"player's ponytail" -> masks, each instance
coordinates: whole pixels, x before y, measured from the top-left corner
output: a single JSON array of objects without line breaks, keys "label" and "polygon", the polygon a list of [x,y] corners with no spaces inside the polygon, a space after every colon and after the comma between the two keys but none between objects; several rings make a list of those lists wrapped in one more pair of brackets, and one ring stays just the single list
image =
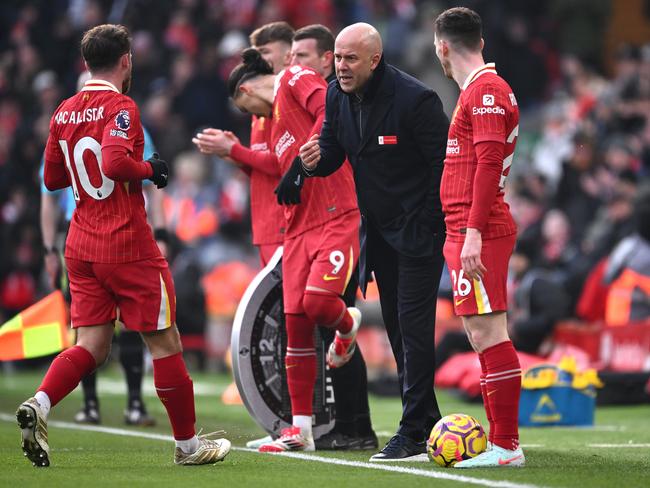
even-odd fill
[{"label": "player's ponytail", "polygon": [[228,82],[228,89],[231,97],[235,98],[239,87],[246,81],[261,75],[274,75],[272,67],[262,57],[258,50],[251,48],[247,48],[241,53],[242,62],[234,68],[229,77]]}]

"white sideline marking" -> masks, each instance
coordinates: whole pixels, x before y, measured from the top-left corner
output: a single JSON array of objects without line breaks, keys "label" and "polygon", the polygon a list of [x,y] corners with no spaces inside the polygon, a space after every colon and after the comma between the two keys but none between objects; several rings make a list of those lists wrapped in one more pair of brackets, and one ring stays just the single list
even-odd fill
[{"label": "white sideline marking", "polygon": [[[271,455],[324,463],[352,467],[356,467],[408,474],[437,479],[442,479],[464,483],[491,487],[508,488],[542,488],[538,485],[524,484],[506,481],[484,479],[446,473],[437,471],[375,463],[343,460],[343,459],[325,457],[316,455],[294,452],[284,452],[286,453],[269,454]],[[239,450],[251,452],[258,452],[254,450],[243,448],[236,448]]]},{"label": "white sideline marking", "polygon": [[587,447],[598,448],[650,448],[650,443],[639,443],[635,444],[630,442],[631,443],[611,444],[587,444]]},{"label": "white sideline marking", "polygon": [[[100,376],[97,381],[97,389],[100,395],[106,394],[111,395],[126,395],[127,391],[126,383],[124,379],[114,379]],[[201,381],[193,383],[195,395],[220,395],[224,392],[225,387]],[[152,380],[145,379],[142,383],[142,395],[145,397],[157,397],[156,391]],[[12,390],[16,390],[24,386],[17,383],[12,383],[6,380],[2,386]],[[81,391],[81,385],[79,385],[75,391]]]},{"label": "white sideline marking", "polygon": [[[292,452],[271,454],[271,455],[335,465],[354,467],[401,473],[430,478],[441,479],[489,487],[506,488],[543,488],[538,485],[525,484],[512,482],[478,478],[467,476],[451,474],[438,471],[390,465],[378,464],[366,462],[352,461],[309,454]],[[118,428],[76,424],[62,421],[49,421],[48,426],[66,429],[96,432],[115,435],[126,436],[173,442],[173,438],[167,435],[134,431]],[[15,416],[0,412],[0,421],[15,422]],[[231,449],[245,452],[258,453],[258,450],[237,447]]]}]

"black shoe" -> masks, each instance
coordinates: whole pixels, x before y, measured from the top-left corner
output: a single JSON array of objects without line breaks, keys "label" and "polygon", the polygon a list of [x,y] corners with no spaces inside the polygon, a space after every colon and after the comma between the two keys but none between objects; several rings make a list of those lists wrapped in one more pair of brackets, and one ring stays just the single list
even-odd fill
[{"label": "black shoe", "polygon": [[374,431],[372,431],[367,435],[358,437],[359,441],[359,450],[376,450],[378,447],[378,439]]},{"label": "black shoe", "polygon": [[99,408],[97,403],[92,401],[88,401],[80,411],[75,414],[74,419],[75,422],[81,424],[91,424],[95,425],[100,424],[101,421],[99,412]]},{"label": "black shoe", "polygon": [[315,440],[315,446],[317,450],[375,450],[378,446],[378,441],[374,432],[372,432],[368,435],[364,436],[351,436],[335,430],[333,430],[328,433]]},{"label": "black shoe", "polygon": [[156,423],[155,419],[148,414],[144,405],[141,401],[135,401],[130,403],[129,407],[125,410],[124,414],[124,418],[125,424],[129,425],[138,426],[154,426]]},{"label": "black shoe", "polygon": [[314,441],[316,450],[358,450],[360,447],[360,442],[359,438],[353,437],[337,431],[333,430],[323,435]]},{"label": "black shoe", "polygon": [[413,460],[412,457],[426,453],[426,441],[417,442],[400,434],[395,434],[381,451],[370,458],[370,462],[393,461],[406,461]]}]

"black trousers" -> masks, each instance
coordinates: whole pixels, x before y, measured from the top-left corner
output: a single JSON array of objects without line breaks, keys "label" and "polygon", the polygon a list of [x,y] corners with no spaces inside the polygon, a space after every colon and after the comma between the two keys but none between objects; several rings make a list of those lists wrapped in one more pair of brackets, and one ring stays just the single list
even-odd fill
[{"label": "black trousers", "polygon": [[368,264],[374,272],[379,291],[383,318],[390,343],[397,365],[403,409],[398,433],[419,442],[427,438],[433,426],[441,417],[434,390],[435,352],[434,336],[437,294],[444,260],[442,253],[444,232],[437,237],[440,241],[433,256],[415,258],[401,254],[388,244],[376,230],[369,228],[367,239]]},{"label": "black trousers", "polygon": [[[354,436],[366,436],[372,432],[369,409],[366,365],[359,346],[357,347],[350,361],[341,367],[331,370],[335,401],[335,418],[336,422],[335,429],[347,435]],[[356,294],[358,286],[357,273],[353,273],[352,278],[342,298],[348,307],[354,306],[356,301]],[[334,339],[335,329],[320,327],[320,333],[328,343]]]}]

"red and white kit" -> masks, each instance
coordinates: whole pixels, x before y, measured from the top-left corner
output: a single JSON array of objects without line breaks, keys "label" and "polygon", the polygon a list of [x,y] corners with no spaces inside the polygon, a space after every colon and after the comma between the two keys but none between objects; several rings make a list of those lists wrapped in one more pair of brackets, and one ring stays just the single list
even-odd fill
[{"label": "red and white kit", "polygon": [[250,196],[253,243],[258,247],[263,267],[267,264],[277,248],[283,242],[285,222],[282,207],[277,202],[274,191],[279,183],[281,175],[276,160],[270,163],[257,157],[261,153],[268,152],[272,126],[272,119],[268,117],[261,117],[253,116],[251,122],[250,149],[237,144],[232,148],[231,157],[238,162],[243,163],[242,169],[250,176]]},{"label": "red and white kit", "polygon": [[[344,164],[338,171],[326,178],[308,178],[305,182],[301,194],[301,204],[284,207],[286,226],[283,259],[284,301],[285,313],[303,313],[302,301],[305,287],[309,285],[342,295],[358,258],[359,244],[358,231],[360,220],[352,171],[350,164]],[[319,133],[324,117],[325,98],[327,85],[320,75],[308,68],[296,65],[280,73],[276,80],[271,141],[271,149],[276,155],[282,174],[289,169],[300,148],[312,134]]]},{"label": "red and white kit", "polygon": [[[516,226],[505,201],[503,189],[513,160],[518,131],[519,113],[516,99],[511,88],[497,73],[493,63],[489,63],[472,72],[465,82],[451,120],[440,193],[447,229],[447,239],[443,250],[452,279],[454,294],[454,305],[457,315],[473,315],[507,310],[506,283],[508,262],[516,240]],[[460,256],[467,228],[477,228],[482,234],[482,251],[481,260],[488,270],[481,280],[469,280],[462,271]],[[495,146],[503,149],[495,160]]]},{"label": "red and white kit", "polygon": [[151,166],[142,162],[144,138],[138,109],[132,99],[122,94],[109,82],[90,79],[79,93],[61,103],[52,117],[45,155],[44,183],[50,190],[72,186],[76,207],[71,221],[65,249],[72,298],[71,317],[73,327],[102,324],[116,319],[116,308],[120,308],[120,318],[127,328],[140,331],[163,329],[175,323],[175,299],[173,283],[166,262],[159,251],[146,217],[141,181],[153,175]]}]

